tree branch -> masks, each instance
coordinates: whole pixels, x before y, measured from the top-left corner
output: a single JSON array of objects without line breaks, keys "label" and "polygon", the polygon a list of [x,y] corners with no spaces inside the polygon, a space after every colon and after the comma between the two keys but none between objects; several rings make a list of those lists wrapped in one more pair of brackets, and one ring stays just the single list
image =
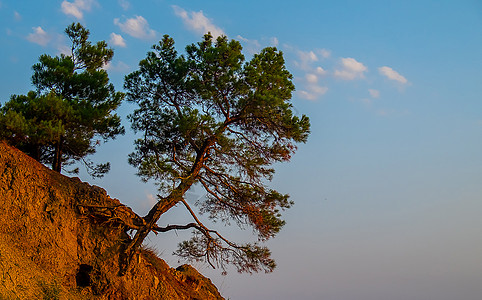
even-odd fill
[{"label": "tree branch", "polygon": [[167,232],[173,230],[183,230],[191,228],[195,228],[199,230],[201,229],[197,223],[188,223],[190,224],[182,225],[169,225],[165,227],[154,226],[152,229],[154,232]]},{"label": "tree branch", "polygon": [[[214,230],[212,230],[206,227],[198,218],[188,204],[184,199],[181,199],[181,201],[188,210],[193,218],[194,218],[196,222],[202,230],[199,230],[203,233],[204,233],[207,238],[213,240],[214,242],[214,238],[209,234],[212,233],[216,235],[227,244],[232,247],[238,249],[239,249],[243,248],[239,246],[234,243],[231,242],[225,238],[218,232]],[[216,242],[213,243],[217,244]]]},{"label": "tree branch", "polygon": [[[207,192],[217,199],[219,203],[221,203],[229,207],[234,210],[238,210],[238,208],[228,203],[223,199],[215,192],[210,189],[205,181],[205,179],[200,178],[200,181],[203,186]],[[225,195],[221,195],[226,199],[229,199],[234,200],[229,197]],[[218,190],[217,192],[219,192]]]}]

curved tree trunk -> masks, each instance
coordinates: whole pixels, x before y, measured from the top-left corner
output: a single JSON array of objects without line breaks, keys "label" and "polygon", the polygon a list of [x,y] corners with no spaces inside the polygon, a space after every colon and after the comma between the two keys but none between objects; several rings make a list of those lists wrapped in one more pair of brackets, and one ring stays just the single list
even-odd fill
[{"label": "curved tree trunk", "polygon": [[162,215],[182,200],[184,195],[196,181],[196,178],[204,164],[204,162],[207,150],[216,142],[216,135],[207,139],[198,154],[190,172],[168,196],[159,200],[151,209],[144,219],[146,223],[142,228],[138,229],[133,239],[127,242],[121,260],[119,275],[124,275],[127,271],[130,263],[135,253]]},{"label": "curved tree trunk", "polygon": [[179,197],[174,197],[171,193],[171,195],[158,201],[151,209],[146,217],[144,217],[146,224],[138,230],[132,240],[129,241],[124,250],[124,252],[121,258],[121,264],[119,274],[122,276],[127,272],[130,262],[137,250],[142,244],[144,240],[156,224],[160,217],[179,202],[181,201]]}]

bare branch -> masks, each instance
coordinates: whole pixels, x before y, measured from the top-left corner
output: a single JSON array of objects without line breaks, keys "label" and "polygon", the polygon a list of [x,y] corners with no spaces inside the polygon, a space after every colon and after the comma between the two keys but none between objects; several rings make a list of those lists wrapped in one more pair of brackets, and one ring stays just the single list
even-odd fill
[{"label": "bare branch", "polygon": [[201,229],[198,224],[194,223],[188,223],[190,224],[182,225],[169,225],[165,227],[154,226],[152,229],[154,232],[167,232],[173,230],[183,230],[193,228],[197,228],[195,229],[201,230]]}]

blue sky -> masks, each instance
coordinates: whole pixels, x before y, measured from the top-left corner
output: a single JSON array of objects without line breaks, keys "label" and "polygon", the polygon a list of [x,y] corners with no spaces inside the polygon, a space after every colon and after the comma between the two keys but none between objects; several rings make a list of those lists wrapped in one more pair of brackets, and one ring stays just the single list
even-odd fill
[{"label": "blue sky", "polygon": [[[261,299],[396,300],[400,299],[479,300],[482,293],[482,183],[482,2],[473,0],[441,1],[130,1],[73,0],[69,1],[0,1],[0,102],[6,102],[12,94],[25,94],[30,88],[31,67],[42,53],[59,55],[69,43],[62,31],[72,22],[81,22],[90,30],[92,41],[106,40],[115,51],[114,59],[107,69],[117,89],[122,90],[124,76],[134,70],[151,46],[165,34],[172,35],[180,52],[188,44],[198,41],[206,31],[241,40],[247,57],[267,46],[276,46],[284,52],[288,69],[293,73],[296,90],[292,100],[296,111],[311,117],[312,133],[307,144],[301,145],[290,163],[279,165],[272,186],[291,195],[296,205],[285,213],[287,224],[278,237],[268,243],[279,266],[273,274],[238,275],[234,271],[224,276],[202,264],[194,265],[212,279],[227,299]],[[109,194],[134,208],[140,215],[147,212],[156,192],[152,184],[141,183],[127,162],[134,138],[126,118],[133,107],[124,103],[119,111],[128,132],[125,136],[101,146],[92,160],[112,162],[112,171],[103,180],[94,180],[81,173],[81,179],[106,188]],[[179,263],[170,253],[184,233],[152,236],[149,241],[173,267]],[[184,211],[176,209],[160,222],[190,222]],[[221,228],[235,238],[251,238],[249,233]],[[203,195],[199,191],[192,191],[191,200]]]}]

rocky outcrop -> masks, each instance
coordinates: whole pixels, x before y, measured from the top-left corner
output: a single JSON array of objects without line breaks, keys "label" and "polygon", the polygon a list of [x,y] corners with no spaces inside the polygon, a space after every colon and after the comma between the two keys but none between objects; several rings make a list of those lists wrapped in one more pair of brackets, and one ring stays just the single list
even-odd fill
[{"label": "rocky outcrop", "polygon": [[125,240],[129,238],[126,232],[126,225],[142,221],[131,209],[122,204],[119,200],[110,198],[104,189],[81,182],[78,178],[70,178],[52,171],[24,154],[0,141],[0,299],[223,299],[213,284],[190,266],[185,265],[175,269],[171,268],[151,251],[147,249],[140,250],[131,265],[129,272],[123,276],[119,276],[119,257]]}]

